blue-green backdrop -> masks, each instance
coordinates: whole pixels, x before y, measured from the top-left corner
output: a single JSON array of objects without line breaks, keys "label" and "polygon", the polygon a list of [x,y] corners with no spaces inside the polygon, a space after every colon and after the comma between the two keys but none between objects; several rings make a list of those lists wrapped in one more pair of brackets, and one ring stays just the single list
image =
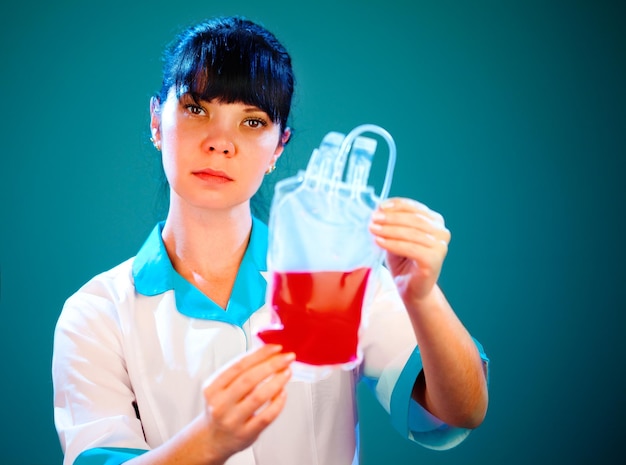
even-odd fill
[{"label": "blue-green backdrop", "polygon": [[398,158],[391,195],[412,196],[444,214],[453,237],[440,283],[462,320],[491,356],[491,404],[485,423],[455,450],[435,453],[404,441],[394,432],[369,394],[361,389],[363,465],[613,463],[625,433],[624,344],[624,184],[626,145],[626,55],[623,1],[498,1],[398,0],[236,1],[26,1],[0,5],[0,142],[2,203],[0,237],[0,353],[2,357],[0,463],[7,465],[58,465],[62,458],[53,426],[50,369],[53,327],[64,300],[89,278],[134,254],[158,217],[160,209],[154,151],[148,141],[148,99],[159,88],[160,55],[164,46],[183,26],[212,15],[241,14],[263,23],[276,33],[292,53],[298,84],[292,122],[296,134],[275,176],[286,176],[303,167],[310,153],[328,130],[348,131],[362,122],[384,126],[397,142]]}]

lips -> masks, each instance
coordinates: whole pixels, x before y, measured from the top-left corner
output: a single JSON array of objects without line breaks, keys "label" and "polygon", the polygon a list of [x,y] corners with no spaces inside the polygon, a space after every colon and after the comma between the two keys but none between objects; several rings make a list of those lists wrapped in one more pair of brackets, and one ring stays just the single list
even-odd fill
[{"label": "lips", "polygon": [[206,181],[215,182],[228,182],[234,180],[224,172],[217,170],[213,170],[208,168],[198,171],[194,171],[193,174],[197,177]]}]

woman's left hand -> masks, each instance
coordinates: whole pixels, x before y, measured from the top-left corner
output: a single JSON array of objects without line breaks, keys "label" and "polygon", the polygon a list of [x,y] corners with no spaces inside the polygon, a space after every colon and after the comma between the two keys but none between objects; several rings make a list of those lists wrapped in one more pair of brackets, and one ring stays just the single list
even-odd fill
[{"label": "woman's left hand", "polygon": [[428,296],[438,280],[447,251],[451,236],[440,214],[431,210],[423,204],[409,198],[392,198],[383,202],[373,214],[370,229],[378,245],[387,252],[387,262],[403,300],[418,301]]}]

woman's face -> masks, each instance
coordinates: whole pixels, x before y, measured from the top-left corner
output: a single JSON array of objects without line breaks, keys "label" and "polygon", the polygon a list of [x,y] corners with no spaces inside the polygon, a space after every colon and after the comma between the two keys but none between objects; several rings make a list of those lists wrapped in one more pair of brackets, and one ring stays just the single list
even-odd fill
[{"label": "woman's face", "polygon": [[225,209],[247,202],[258,189],[268,168],[275,163],[282,152],[288,133],[281,134],[280,126],[274,123],[265,112],[256,107],[240,103],[221,103],[217,101],[201,101],[197,104],[190,95],[184,93],[179,100],[172,88],[167,98],[160,106],[151,108],[151,126],[153,137],[161,147],[164,170],[173,195],[191,206],[203,209]]}]

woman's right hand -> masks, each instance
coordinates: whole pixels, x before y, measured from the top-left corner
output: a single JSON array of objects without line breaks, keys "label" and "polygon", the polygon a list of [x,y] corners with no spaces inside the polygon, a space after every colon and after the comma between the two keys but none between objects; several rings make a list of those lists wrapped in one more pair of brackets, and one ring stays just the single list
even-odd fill
[{"label": "woman's right hand", "polygon": [[294,353],[281,353],[281,345],[264,345],[259,348],[247,353],[236,359],[205,383],[204,394],[206,409],[199,421],[204,424],[204,442],[210,463],[221,463],[234,454],[250,446],[267,426],[272,423],[282,410],[286,400],[285,387],[291,376],[290,364],[295,358]]},{"label": "woman's right hand", "polygon": [[164,444],[127,462],[134,465],[171,465],[172,463],[194,465],[222,465],[234,454],[250,446],[264,429],[275,420],[284,406],[286,399],[285,387],[291,376],[290,364],[296,358],[293,353],[281,353],[281,346],[268,344],[246,353],[227,365],[208,380],[203,389],[205,408],[189,425]]}]

